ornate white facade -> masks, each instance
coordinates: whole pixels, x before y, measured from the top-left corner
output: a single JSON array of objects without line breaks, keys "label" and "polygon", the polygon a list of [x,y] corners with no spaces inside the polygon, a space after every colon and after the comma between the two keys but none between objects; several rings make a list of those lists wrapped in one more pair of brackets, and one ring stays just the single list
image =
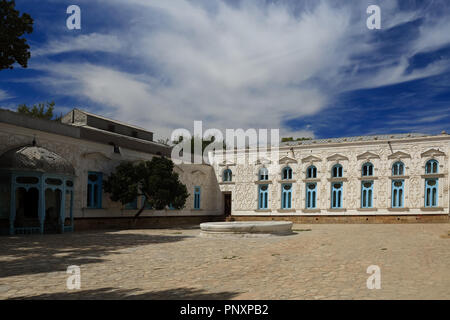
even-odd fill
[{"label": "ornate white facade", "polygon": [[[268,161],[271,157],[270,153],[256,155],[255,150],[228,153],[220,157],[216,155],[214,167],[221,192],[232,192],[232,214],[239,216],[265,216],[328,215],[333,216],[350,215],[432,215],[449,213],[449,166],[450,136],[444,133],[436,136],[414,135],[401,135],[308,141],[301,143],[281,146],[279,153],[279,161]],[[438,181],[437,203],[426,206],[425,201],[425,179],[434,179]],[[363,181],[373,181],[371,208],[364,208],[361,201]],[[404,180],[403,193],[403,202],[400,207],[393,207],[393,181]],[[316,204],[314,209],[307,209],[306,190],[307,183],[314,183],[317,187]],[[342,202],[339,208],[332,208],[332,185],[337,182],[342,182]],[[290,209],[282,208],[282,184],[290,184],[292,188]],[[259,188],[261,184],[268,186],[268,209],[261,209],[259,203]],[[425,164],[432,159],[438,162],[438,172],[434,174],[426,174]],[[393,163],[404,163],[404,172],[394,177],[392,169]],[[338,164],[344,169],[342,177],[332,178],[332,167]],[[363,177],[362,168],[365,163],[373,164],[373,175]],[[268,181],[259,181],[258,171],[265,166],[269,172]],[[226,168],[232,170],[232,182],[223,182],[223,172]],[[286,167],[292,168],[292,179],[283,180],[282,171]],[[308,179],[307,168],[314,165],[317,169],[316,177]],[[243,157],[252,158],[249,162]]]}]

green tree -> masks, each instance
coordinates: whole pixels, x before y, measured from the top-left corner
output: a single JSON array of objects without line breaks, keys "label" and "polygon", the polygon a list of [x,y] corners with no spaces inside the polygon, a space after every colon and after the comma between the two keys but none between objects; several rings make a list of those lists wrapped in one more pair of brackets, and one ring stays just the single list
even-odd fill
[{"label": "green tree", "polygon": [[301,141],[305,141],[312,140],[312,138],[307,137],[303,137],[294,139],[293,137],[282,137],[281,140],[282,143],[287,142]]},{"label": "green tree", "polygon": [[28,106],[24,104],[20,104],[17,109],[17,112],[23,114],[33,117],[42,119],[59,121],[61,119],[62,115],[54,117],[54,111],[55,103],[53,100],[52,102],[40,103],[36,104],[38,105],[33,105],[33,107],[28,107]]},{"label": "green tree", "polygon": [[33,30],[33,20],[29,14],[24,13],[20,17],[20,12],[15,9],[15,0],[0,0],[0,70],[7,69],[13,69],[13,64],[17,62],[26,69],[28,61],[31,56],[26,39],[21,37],[26,33],[30,34]]},{"label": "green tree", "polygon": [[150,161],[146,161],[135,164],[131,162],[125,161],[120,164],[104,183],[104,190],[110,194],[110,199],[116,202],[120,202],[124,205],[133,201],[139,196],[145,197],[141,207],[135,215],[136,219],[148,205],[157,210],[161,210],[169,206],[175,209],[180,209],[184,208],[186,200],[189,196],[186,186],[179,181],[179,175],[175,172],[173,172],[174,164],[171,160],[164,157],[155,157]]}]

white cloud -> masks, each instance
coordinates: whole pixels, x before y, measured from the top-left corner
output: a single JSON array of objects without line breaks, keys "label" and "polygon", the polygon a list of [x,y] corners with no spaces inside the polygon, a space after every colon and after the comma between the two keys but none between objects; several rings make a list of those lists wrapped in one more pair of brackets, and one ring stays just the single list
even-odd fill
[{"label": "white cloud", "polygon": [[40,48],[33,50],[33,57],[58,54],[76,51],[93,52],[117,52],[122,48],[122,44],[117,36],[113,35],[100,34],[96,33],[90,33],[92,34],[81,35],[74,37],[67,36],[61,39],[52,40],[47,44]]},{"label": "white cloud", "polygon": [[0,89],[0,101],[3,101],[8,100],[14,97],[10,95],[7,91]]},{"label": "white cloud", "polygon": [[[407,73],[409,54],[425,47],[445,43],[442,39],[424,40],[431,31],[423,30],[422,36],[404,56],[384,62],[381,68],[372,74],[343,74],[343,69],[373,66],[363,61],[355,62],[352,57],[371,53],[378,44],[369,43],[370,33],[365,24],[367,16],[364,7],[354,2],[337,6],[331,1],[316,2],[296,16],[291,13],[286,6],[278,4],[264,6],[247,0],[238,6],[230,6],[219,0],[208,1],[208,8],[194,1],[181,0],[159,1],[130,0],[126,2],[108,0],[109,5],[114,4],[118,10],[132,10],[134,18],[130,23],[129,29],[111,31],[114,35],[91,34],[77,37],[74,41],[55,40],[38,50],[37,56],[81,50],[112,52],[139,62],[140,70],[134,73],[116,69],[110,66],[76,63],[37,64],[32,66],[49,72],[45,84],[52,90],[86,100],[86,109],[90,103],[105,106],[103,115],[140,125],[154,131],[159,136],[169,136],[172,129],[183,127],[192,130],[193,120],[204,120],[204,128],[282,128],[284,120],[318,113],[333,101],[333,97],[343,90],[375,87],[407,81],[436,74],[448,66],[445,62],[431,65],[421,70]],[[389,1],[381,1],[384,18],[388,19],[386,25],[391,27],[418,17],[411,13],[395,14],[396,5]],[[283,127],[283,134],[314,136],[314,132],[309,128],[300,128],[297,133]]]}]

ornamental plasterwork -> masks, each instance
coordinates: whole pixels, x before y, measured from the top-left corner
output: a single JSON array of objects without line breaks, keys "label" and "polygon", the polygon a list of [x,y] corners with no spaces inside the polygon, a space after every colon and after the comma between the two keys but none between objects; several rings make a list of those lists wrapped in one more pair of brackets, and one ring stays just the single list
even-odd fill
[{"label": "ornamental plasterwork", "polygon": [[388,159],[391,160],[410,159],[411,157],[411,155],[407,153],[400,151],[398,151],[388,156]]},{"label": "ornamental plasterwork", "polygon": [[436,149],[433,148],[421,154],[422,159],[423,158],[428,157],[436,157],[445,156],[445,153]]},{"label": "ornamental plasterwork", "polygon": [[349,158],[340,154],[334,154],[331,156],[327,157],[327,160],[330,161],[344,161],[349,160]]}]

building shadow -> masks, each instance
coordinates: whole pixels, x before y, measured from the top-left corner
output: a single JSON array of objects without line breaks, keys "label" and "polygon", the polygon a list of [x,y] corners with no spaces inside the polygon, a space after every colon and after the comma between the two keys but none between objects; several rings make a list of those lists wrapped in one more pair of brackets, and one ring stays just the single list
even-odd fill
[{"label": "building shadow", "polygon": [[99,289],[64,292],[17,297],[10,300],[228,300],[240,294],[240,292],[208,292],[202,289],[186,288],[179,288],[157,291],[144,292],[138,289],[99,288]]},{"label": "building shadow", "polygon": [[68,266],[73,265],[83,265],[91,263],[98,263],[104,261],[103,257],[112,254],[121,254],[120,250],[152,244],[156,245],[164,243],[177,242],[189,237],[182,235],[153,235],[133,233],[116,233],[108,231],[99,231],[97,232],[85,232],[57,235],[41,235],[6,237],[2,237],[0,244],[0,279],[7,277],[21,275],[62,271],[66,271]]}]

